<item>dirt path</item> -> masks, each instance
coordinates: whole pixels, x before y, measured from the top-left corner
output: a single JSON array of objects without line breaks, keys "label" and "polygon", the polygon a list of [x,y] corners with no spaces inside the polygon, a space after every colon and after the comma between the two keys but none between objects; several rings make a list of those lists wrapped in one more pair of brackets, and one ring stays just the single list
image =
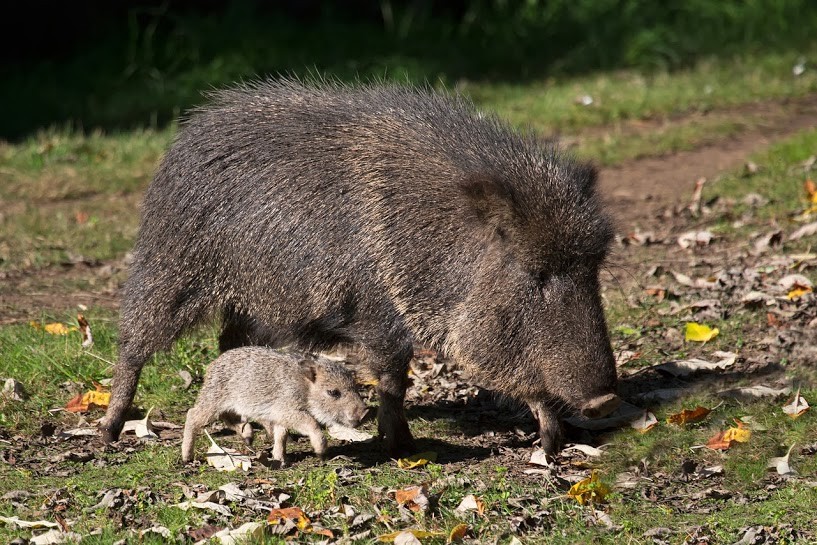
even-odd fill
[{"label": "dirt path", "polygon": [[[723,172],[738,168],[743,165],[751,154],[763,149],[773,142],[805,129],[817,126],[817,94],[794,101],[755,103],[728,110],[723,110],[708,115],[763,118],[762,123],[741,133],[737,136],[690,151],[685,151],[663,156],[640,159],[602,170],[600,180],[601,189],[616,215],[621,229],[626,230],[649,222],[658,210],[689,199],[698,178],[705,177],[711,180]],[[633,132],[655,130],[655,124],[640,123],[629,129]],[[689,117],[669,121],[683,124]]]}]

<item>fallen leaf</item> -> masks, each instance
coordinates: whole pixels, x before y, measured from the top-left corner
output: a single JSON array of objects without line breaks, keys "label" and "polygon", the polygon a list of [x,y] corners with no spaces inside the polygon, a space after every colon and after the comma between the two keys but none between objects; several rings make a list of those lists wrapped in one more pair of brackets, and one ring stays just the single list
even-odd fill
[{"label": "fallen leaf", "polygon": [[785,456],[779,457],[771,458],[767,466],[770,469],[775,469],[779,475],[784,476],[793,475],[797,473],[790,467],[790,455],[795,445],[793,444],[788,450]]},{"label": "fallen leaf", "polygon": [[151,407],[147,412],[144,418],[140,420],[133,420],[125,422],[121,431],[121,434],[132,430],[138,438],[152,439],[156,439],[159,437],[153,430],[153,426],[149,419],[150,412],[154,409]]},{"label": "fallen leaf", "polygon": [[685,249],[695,246],[696,247],[706,246],[711,242],[714,237],[710,231],[690,231],[679,236],[677,240],[678,245]]},{"label": "fallen leaf", "polygon": [[80,542],[82,538],[80,534],[73,532],[64,532],[60,530],[53,529],[39,535],[32,537],[28,543],[32,545],[56,545],[71,542]]},{"label": "fallen leaf", "polygon": [[34,521],[28,521],[20,519],[16,516],[10,517],[0,516],[0,521],[13,527],[24,529],[25,528],[60,528],[59,524],[49,521],[44,520]]},{"label": "fallen leaf", "polygon": [[394,532],[382,535],[377,538],[379,542],[391,543],[395,542],[396,538],[402,534],[409,533],[414,537],[418,539],[423,539],[440,537],[444,537],[446,534],[439,532],[433,532],[416,529],[408,529]]},{"label": "fallen leaf", "polygon": [[94,342],[89,323],[83,314],[78,314],[77,319],[79,326],[79,330],[82,336],[82,342],[81,347],[88,348],[92,346]]},{"label": "fallen leaf", "polygon": [[810,408],[808,403],[800,394],[800,389],[798,388],[797,392],[791,402],[782,408],[783,412],[789,415],[791,418],[796,419],[804,413]]},{"label": "fallen leaf", "polygon": [[591,457],[599,457],[605,452],[599,448],[584,444],[575,444],[565,448],[564,450],[576,450],[585,454]]},{"label": "fallen leaf", "polygon": [[694,322],[689,322],[686,324],[685,335],[685,341],[706,342],[717,336],[719,332],[719,328],[711,328],[708,326]]},{"label": "fallen leaf", "polygon": [[689,423],[701,422],[711,411],[710,409],[700,406],[698,406],[694,409],[684,409],[679,413],[671,415],[666,419],[668,423],[681,425]]},{"label": "fallen leaf", "polygon": [[717,434],[708,441],[706,446],[713,450],[728,450],[735,442],[739,442],[743,443],[748,442],[751,436],[751,430],[745,427],[744,423],[737,419],[735,420],[737,427],[731,427],[724,431]]},{"label": "fallen leaf", "polygon": [[227,506],[212,502],[206,502],[186,501],[177,504],[173,504],[172,507],[177,507],[185,511],[193,508],[212,511],[228,517],[232,516],[231,510]]},{"label": "fallen leaf", "polygon": [[106,409],[110,401],[110,392],[105,390],[99,383],[94,383],[95,390],[86,392],[85,394],[79,394],[67,403],[64,409],[70,412],[86,412],[96,408]]},{"label": "fallen leaf", "polygon": [[235,529],[225,529],[213,534],[212,538],[218,538],[222,545],[238,545],[239,543],[258,542],[262,541],[264,534],[264,530],[267,525],[259,522],[248,522]]},{"label": "fallen leaf", "polygon": [[425,485],[416,485],[395,491],[395,500],[398,504],[407,508],[414,512],[423,512],[427,510],[429,506],[429,500],[427,496],[427,489]]},{"label": "fallen leaf", "polygon": [[485,502],[472,494],[468,494],[463,498],[458,506],[453,510],[458,513],[464,514],[470,511],[475,511],[479,516],[483,516],[485,511]]},{"label": "fallen leaf", "polygon": [[808,236],[812,236],[817,234],[817,222],[813,222],[808,224],[804,225],[795,231],[789,236],[789,240],[796,240],[803,237]]},{"label": "fallen leaf", "polygon": [[146,529],[140,530],[138,535],[141,539],[145,534],[152,533],[158,534],[166,539],[170,539],[172,535],[170,530],[166,527],[162,526],[153,526]]},{"label": "fallen leaf", "polygon": [[69,327],[64,324],[60,323],[49,323],[42,327],[49,334],[62,336],[66,335],[77,328],[73,327]]},{"label": "fallen leaf", "polygon": [[24,401],[27,397],[22,383],[13,378],[8,378],[5,382],[2,392],[0,396],[13,401]]},{"label": "fallen leaf", "polygon": [[630,426],[634,429],[638,430],[641,434],[645,433],[657,425],[658,421],[654,414],[649,411],[644,411],[639,417],[634,420],[630,421]]},{"label": "fallen leaf", "polygon": [[599,480],[598,472],[593,469],[591,476],[578,482],[571,487],[567,495],[575,499],[580,505],[584,505],[588,503],[603,503],[607,494],[611,491],[606,485]]},{"label": "fallen leaf", "polygon": [[531,457],[528,463],[531,464],[548,467],[552,466],[552,457],[548,454],[542,449],[536,449],[531,453]]},{"label": "fallen leaf", "polygon": [[212,466],[219,471],[233,471],[240,469],[244,471],[249,471],[251,464],[249,457],[241,454],[237,451],[233,449],[219,447],[206,430],[204,432],[211,444],[206,454],[208,464]]},{"label": "fallen leaf", "polygon": [[798,299],[804,295],[812,292],[812,287],[796,287],[787,293],[787,299],[792,301]]},{"label": "fallen leaf", "polygon": [[308,532],[311,527],[311,522],[300,507],[290,507],[286,508],[272,509],[269,514],[267,520],[269,524],[276,525],[286,524],[287,521],[291,521],[299,531]]},{"label": "fallen leaf", "polygon": [[397,459],[397,466],[402,469],[411,469],[423,466],[431,462],[435,462],[437,458],[437,452],[428,451],[426,452],[422,452],[405,458]]},{"label": "fallen leaf", "polygon": [[780,285],[783,290],[789,292],[796,289],[807,289],[812,288],[812,283],[808,278],[800,274],[791,274],[785,276],[779,280],[778,284]]},{"label": "fallen leaf", "polygon": [[792,390],[789,388],[775,389],[762,385],[756,385],[758,386],[743,387],[735,388],[719,392],[718,395],[722,397],[729,397],[738,398],[743,397],[750,398],[773,397],[777,397],[789,394]]},{"label": "fallen leaf", "polygon": [[359,442],[368,441],[374,439],[373,435],[356,429],[336,424],[332,424],[327,427],[327,431],[330,436],[336,439],[344,441]]},{"label": "fallen leaf", "polygon": [[733,365],[737,360],[737,354],[720,352],[720,355],[724,356],[719,362],[712,362],[697,358],[673,361],[658,365],[652,368],[658,371],[664,372],[676,377],[684,377],[700,371],[704,371],[723,370]]},{"label": "fallen leaf", "polygon": [[469,530],[469,525],[464,523],[460,523],[452,528],[453,529],[450,531],[447,539],[447,543],[451,543],[461,541],[465,536]]}]

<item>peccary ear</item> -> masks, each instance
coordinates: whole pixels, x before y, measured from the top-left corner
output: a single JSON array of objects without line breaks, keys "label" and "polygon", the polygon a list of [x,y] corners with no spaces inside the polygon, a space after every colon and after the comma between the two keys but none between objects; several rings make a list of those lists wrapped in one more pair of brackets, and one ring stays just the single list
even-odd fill
[{"label": "peccary ear", "polygon": [[313,360],[307,360],[300,361],[301,368],[304,375],[308,381],[314,383],[317,378],[317,371],[315,363]]},{"label": "peccary ear", "polygon": [[598,169],[591,163],[580,163],[577,169],[576,177],[581,191],[586,195],[590,196],[594,193],[598,184]]},{"label": "peccary ear", "polygon": [[501,238],[505,238],[513,224],[515,199],[509,187],[497,180],[489,176],[480,174],[471,176],[461,181],[459,185],[466,199],[473,220],[494,230]]}]

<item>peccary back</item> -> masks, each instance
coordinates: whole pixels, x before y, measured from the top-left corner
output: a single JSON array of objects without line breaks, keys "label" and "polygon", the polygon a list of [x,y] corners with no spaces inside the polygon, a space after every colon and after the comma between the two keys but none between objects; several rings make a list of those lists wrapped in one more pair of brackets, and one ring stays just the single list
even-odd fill
[{"label": "peccary back", "polygon": [[[607,253],[613,230],[596,197],[594,170],[478,111],[465,99],[414,88],[383,85],[357,87],[276,80],[219,91],[186,121],[145,196],[142,222],[122,303],[120,361],[115,372],[113,398],[106,420],[108,440],[116,437],[122,414],[131,402],[142,364],[155,351],[167,348],[186,328],[217,312],[224,316],[222,348],[254,343],[277,344],[291,341],[318,349],[341,342],[359,342],[378,380],[380,433],[391,451],[411,447],[411,438],[402,408],[413,341],[440,348],[466,366],[479,384],[535,404],[541,423],[552,404],[570,406],[593,415],[613,410],[616,373],[599,296],[598,270]],[[541,432],[556,441],[552,416]]]}]

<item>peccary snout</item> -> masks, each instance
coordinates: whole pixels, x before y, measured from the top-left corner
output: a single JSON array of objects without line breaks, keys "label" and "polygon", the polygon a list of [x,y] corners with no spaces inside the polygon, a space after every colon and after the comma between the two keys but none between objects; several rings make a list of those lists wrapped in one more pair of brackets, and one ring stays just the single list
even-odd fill
[{"label": "peccary snout", "polygon": [[620,398],[616,395],[611,393],[593,398],[584,404],[584,405],[581,409],[581,414],[586,417],[593,419],[605,417],[617,409],[621,402]]}]

